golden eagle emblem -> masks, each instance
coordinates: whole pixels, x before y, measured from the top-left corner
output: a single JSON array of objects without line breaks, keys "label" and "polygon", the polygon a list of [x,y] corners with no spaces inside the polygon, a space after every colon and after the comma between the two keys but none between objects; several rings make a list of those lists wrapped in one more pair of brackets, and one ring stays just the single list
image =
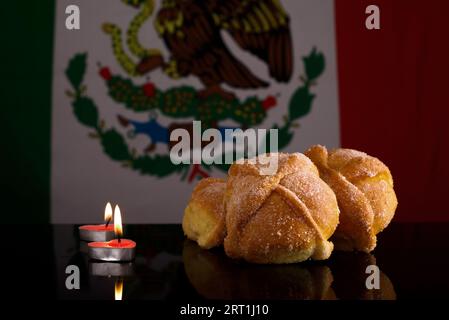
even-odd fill
[{"label": "golden eagle emblem", "polygon": [[278,0],[164,0],[161,7],[157,13],[154,22],[155,29],[164,42],[171,55],[169,61],[165,62],[160,54],[150,55],[142,58],[136,69],[139,74],[144,74],[159,67],[163,68],[174,77],[184,77],[192,75],[198,78],[205,88],[198,93],[202,97],[207,97],[213,94],[217,94],[227,99],[234,98],[233,94],[224,90],[220,85],[225,84],[235,88],[244,89],[251,89],[267,87],[268,83],[258,77],[233,54],[223,41],[222,32],[227,32],[240,48],[249,52],[266,63],[270,77],[279,82],[288,82],[291,78],[293,66],[292,43],[288,17]]}]

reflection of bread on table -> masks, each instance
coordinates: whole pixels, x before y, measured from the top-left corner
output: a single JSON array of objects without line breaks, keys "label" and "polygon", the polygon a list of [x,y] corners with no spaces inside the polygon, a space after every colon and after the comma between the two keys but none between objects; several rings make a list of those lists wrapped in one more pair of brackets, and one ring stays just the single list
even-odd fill
[{"label": "reflection of bread on table", "polygon": [[361,252],[334,252],[334,253],[330,261],[330,265],[334,278],[334,282],[332,286],[336,294],[338,299],[343,299],[380,300],[396,300],[396,294],[392,283],[386,274],[383,273],[380,269],[379,280],[379,289],[368,289],[366,286],[366,279],[373,273],[366,273],[366,268],[370,265],[376,265],[376,259],[373,255]]},{"label": "reflection of bread on table", "polygon": [[226,180],[215,178],[207,178],[201,180],[197,185],[194,190],[188,205],[185,210],[182,225],[184,232],[188,238],[197,242],[202,247],[208,249],[222,244],[225,234],[225,222],[223,200],[224,193],[226,185]]},{"label": "reflection of bread on table", "polygon": [[183,254],[184,266],[188,279],[199,294],[206,298],[213,299],[309,299],[317,300],[324,299],[336,299],[331,286],[333,279],[330,269],[326,266],[308,264],[300,265],[254,265],[229,259],[221,249],[216,249],[208,251],[202,249],[194,242],[186,240],[184,244]]},{"label": "reflection of bread on table", "polygon": [[359,151],[347,149],[336,149],[329,152],[325,147],[317,145],[312,147],[305,153],[314,163],[318,168],[321,177],[335,192],[341,212],[339,225],[331,239],[335,244],[335,249],[348,251],[355,250],[366,252],[372,251],[376,245],[376,235],[387,227],[394,215],[397,205],[397,199],[393,187],[393,179],[388,167],[378,159]]}]

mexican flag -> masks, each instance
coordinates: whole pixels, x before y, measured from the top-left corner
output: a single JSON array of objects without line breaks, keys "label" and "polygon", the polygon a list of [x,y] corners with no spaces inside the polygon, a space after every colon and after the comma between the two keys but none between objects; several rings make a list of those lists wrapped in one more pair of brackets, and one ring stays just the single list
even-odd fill
[{"label": "mexican flag", "polygon": [[[5,78],[15,86],[3,94],[6,125],[9,135],[4,148],[4,175],[2,189],[11,208],[29,213],[28,217],[10,216],[11,221],[49,221],[55,223],[80,223],[100,221],[107,201],[121,205],[124,223],[179,223],[193,187],[199,179],[209,176],[225,177],[226,165],[187,164],[175,165],[170,159],[170,133],[179,128],[190,130],[193,120],[221,131],[227,128],[278,128],[279,151],[300,153],[313,144],[359,149],[383,160],[392,171],[399,200],[398,220],[448,220],[449,216],[442,200],[449,195],[446,182],[449,177],[448,125],[449,45],[447,41],[449,30],[444,24],[444,14],[449,8],[447,1],[413,1],[271,0],[253,1],[61,0],[36,2],[32,4],[8,3],[6,21],[16,31],[8,33],[4,42],[9,44]],[[378,28],[369,28],[375,18]]]}]

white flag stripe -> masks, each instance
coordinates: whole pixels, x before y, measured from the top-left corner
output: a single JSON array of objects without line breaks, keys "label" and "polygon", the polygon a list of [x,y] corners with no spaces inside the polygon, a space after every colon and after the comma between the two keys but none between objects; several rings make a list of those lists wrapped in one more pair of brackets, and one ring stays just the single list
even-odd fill
[{"label": "white flag stripe", "polygon": [[[199,90],[204,87],[194,75],[175,81],[157,69],[144,77],[132,77],[125,72],[113,53],[110,37],[101,30],[104,22],[114,23],[122,29],[122,36],[126,36],[126,31],[139,9],[127,6],[121,0],[71,0],[57,1],[54,59],[52,130],[52,177],[51,222],[56,223],[102,222],[104,206],[109,200],[113,205],[118,203],[123,211],[123,223],[179,223],[195,182],[181,181],[180,174],[173,174],[161,178],[142,174],[110,158],[103,150],[99,140],[88,136],[93,130],[80,123],[75,116],[71,104],[73,100],[66,93],[71,87],[65,72],[71,58],[78,53],[87,52],[87,67],[83,83],[86,87],[85,95],[91,98],[98,108],[99,118],[105,122],[106,128],[114,128],[125,137],[130,149],[135,148],[140,155],[149,143],[148,136],[137,134],[133,140],[128,137],[129,130],[118,122],[117,115],[133,120],[145,122],[149,120],[149,112],[135,112],[114,101],[108,93],[108,87],[99,75],[98,63],[109,68],[112,74],[131,79],[135,84],[142,85],[149,79],[161,90],[187,85]],[[334,4],[332,0],[283,0],[281,2],[290,18],[290,26],[293,42],[294,66],[292,80],[288,83],[279,83],[269,77],[266,64],[251,54],[241,49],[229,35],[222,31],[224,40],[230,51],[256,75],[270,83],[269,88],[253,90],[235,90],[228,86],[223,86],[242,100],[252,96],[262,99],[271,95],[276,96],[276,106],[267,111],[268,117],[257,127],[270,129],[273,124],[282,124],[292,96],[300,83],[299,77],[305,73],[302,58],[310,53],[314,47],[324,55],[326,63],[324,72],[310,89],[315,96],[310,113],[296,121],[301,127],[291,129],[294,134],[291,142],[284,151],[303,151],[312,144],[318,143],[333,147],[340,145],[339,130],[334,13]],[[157,5],[152,17],[145,22],[138,36],[144,47],[158,48],[166,59],[171,55],[153,27],[153,20],[161,5],[160,1],[155,1]],[[65,26],[66,17],[65,8],[72,4],[79,5],[81,16],[80,30],[67,30]],[[193,117],[173,118],[158,113],[157,123],[164,127],[176,122],[191,122]],[[168,154],[168,145],[159,144],[148,155]],[[238,126],[234,121],[226,120],[219,123],[224,126]],[[224,172],[214,169],[209,173],[214,176],[224,176]],[[131,55],[124,39],[123,44],[127,53]]]}]

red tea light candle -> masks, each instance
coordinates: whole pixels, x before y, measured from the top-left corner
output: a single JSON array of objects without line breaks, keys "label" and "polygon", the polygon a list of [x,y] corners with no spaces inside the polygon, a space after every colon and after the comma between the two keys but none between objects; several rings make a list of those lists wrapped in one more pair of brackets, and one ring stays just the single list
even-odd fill
[{"label": "red tea light candle", "polygon": [[92,242],[88,244],[88,254],[91,259],[113,262],[129,261],[133,260],[135,256],[135,252],[136,244],[134,241],[127,239],[122,239],[123,233],[121,214],[120,210],[117,205],[114,210],[114,231],[116,239],[106,242]]},{"label": "red tea light candle", "polygon": [[94,241],[98,242],[99,241],[108,241],[114,239],[114,227],[110,222],[112,218],[112,208],[110,203],[108,202],[105,208],[104,219],[106,223],[99,225],[85,225],[79,227],[79,234],[81,240],[90,242]]}]

